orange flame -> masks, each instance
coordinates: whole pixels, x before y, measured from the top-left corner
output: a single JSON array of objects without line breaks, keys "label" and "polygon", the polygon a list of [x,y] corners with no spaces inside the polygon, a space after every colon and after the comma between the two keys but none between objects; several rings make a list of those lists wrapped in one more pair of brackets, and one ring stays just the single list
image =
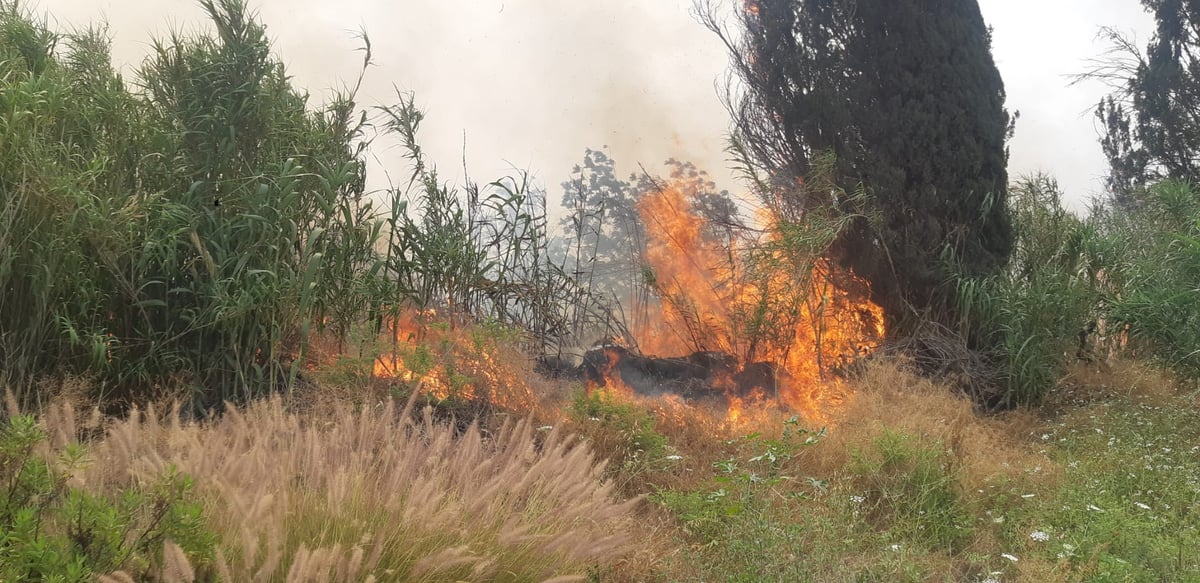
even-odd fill
[{"label": "orange flame", "polygon": [[431,325],[439,316],[434,310],[407,310],[385,324],[384,342],[390,345],[388,351],[376,358],[373,364],[373,376],[383,379],[394,379],[413,386],[439,400],[454,398],[470,401],[486,400],[489,404],[512,410],[530,411],[537,405],[531,389],[514,363],[521,361],[520,356],[504,354],[505,346],[470,326],[451,326],[443,322]]},{"label": "orange flame", "polygon": [[729,406],[726,421],[735,424],[744,418],[748,409],[777,404],[827,424],[830,412],[847,398],[847,388],[829,372],[871,352],[885,336],[883,309],[865,298],[866,283],[825,260],[794,256],[779,240],[779,221],[769,214],[760,219],[767,224],[766,235],[754,240],[739,240],[732,236],[718,238],[703,217],[694,211],[692,201],[699,191],[687,182],[677,182],[646,196],[638,206],[646,228],[646,245],[643,258],[662,302],[634,332],[643,353],[676,356],[697,351],[716,351],[736,355],[743,366],[756,362],[768,362],[776,372],[773,386],[754,386],[748,395],[735,395],[735,383],[721,378],[712,384],[727,391]]}]

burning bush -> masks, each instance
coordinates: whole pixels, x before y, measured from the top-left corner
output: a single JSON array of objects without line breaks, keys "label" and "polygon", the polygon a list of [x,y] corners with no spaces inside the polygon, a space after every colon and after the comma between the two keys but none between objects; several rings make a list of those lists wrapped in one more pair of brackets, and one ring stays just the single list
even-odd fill
[{"label": "burning bush", "polygon": [[628,396],[651,397],[672,393],[690,401],[723,401],[729,421],[736,421],[749,405],[766,405],[799,412],[813,420],[828,421],[828,412],[845,399],[845,388],[836,373],[850,363],[870,353],[884,339],[882,308],[871,302],[865,282],[821,256],[844,222],[815,216],[790,221],[779,209],[762,209],[757,229],[743,225],[727,193],[716,194],[701,172],[680,172],[678,164],[670,182],[645,179],[637,203],[639,225],[640,243],[644,292],[633,299],[625,337],[599,344],[584,354],[582,367],[592,389],[601,388]]}]

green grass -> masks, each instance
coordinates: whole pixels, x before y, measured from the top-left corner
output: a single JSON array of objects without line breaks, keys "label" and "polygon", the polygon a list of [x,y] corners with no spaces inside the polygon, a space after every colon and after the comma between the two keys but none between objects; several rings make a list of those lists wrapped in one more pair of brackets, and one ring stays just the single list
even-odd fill
[{"label": "green grass", "polygon": [[982,482],[969,478],[989,461],[960,454],[960,445],[889,428],[890,419],[879,419],[874,433],[846,452],[844,442],[817,445],[812,456],[848,455],[848,460],[818,476],[806,473],[825,466],[802,454],[775,474],[750,462],[754,448],[743,448],[735,458],[714,464],[707,483],[697,488],[660,490],[650,498],[675,518],[679,554],[665,560],[663,580],[762,581],[1200,581],[1200,415],[1194,398],[1181,395],[1151,399],[1130,394],[1070,406],[1058,416],[1041,419],[1009,445],[1021,451],[1027,464],[1005,466]]},{"label": "green grass", "polygon": [[1124,400],[1084,410],[1051,427],[1044,435],[1047,448],[1065,470],[1064,485],[1053,498],[1022,519],[1022,523],[1049,533],[1050,541],[1029,549],[1048,560],[1064,560],[1084,581],[1200,580],[1200,410],[1175,402],[1160,404]]}]

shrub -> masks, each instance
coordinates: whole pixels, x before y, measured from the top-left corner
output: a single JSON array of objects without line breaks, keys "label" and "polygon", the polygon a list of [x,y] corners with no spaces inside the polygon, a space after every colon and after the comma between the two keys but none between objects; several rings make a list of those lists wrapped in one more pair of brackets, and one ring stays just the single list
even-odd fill
[{"label": "shrub", "polygon": [[195,388],[195,403],[206,407],[290,384],[299,369],[287,362],[313,328],[346,322],[364,310],[379,224],[373,221],[363,196],[362,124],[353,117],[354,93],[337,94],[329,105],[310,111],[306,96],[292,87],[282,64],[271,55],[265,28],[248,15],[243,0],[201,0],[215,26],[216,35],[174,36],[158,43],[137,76],[140,90],[132,93],[109,61],[108,44],[99,30],[58,35],[10,2],[0,2],[0,82],[4,113],[0,135],[0,313],[0,374],[28,403],[33,379],[40,375],[91,372],[122,393],[110,396],[142,401],[148,388],[172,380]]},{"label": "shrub", "polygon": [[1062,372],[1065,364],[1081,350],[1080,333],[1095,326],[1100,310],[1099,282],[1101,271],[1098,262],[1102,246],[1095,223],[1082,221],[1062,206],[1062,193],[1053,179],[1043,174],[1020,179],[1009,190],[1010,212],[1016,231],[1016,243],[1007,269],[999,274],[981,278],[960,277],[957,281],[959,305],[963,308],[958,330],[973,348],[984,351],[1000,371],[992,394],[974,396],[988,406],[1005,408],[1038,403]]},{"label": "shrub", "polygon": [[0,581],[87,581],[98,575],[120,569],[140,575],[159,570],[165,562],[161,550],[168,545],[202,566],[211,561],[215,537],[206,530],[199,503],[192,500],[192,480],[169,467],[145,488],[133,485],[111,494],[94,493],[69,484],[73,474],[83,471],[87,463],[83,447],[76,444],[64,447],[53,461],[45,458],[36,450],[47,449],[47,434],[31,416],[14,416],[0,426]]},{"label": "shrub", "polygon": [[655,429],[655,417],[634,403],[623,401],[603,391],[581,392],[575,398],[570,408],[572,429],[579,432],[594,450],[611,464],[611,475],[619,476],[623,487],[629,488],[649,471],[663,468],[667,444],[667,438]]},{"label": "shrub", "polygon": [[1103,216],[1105,231],[1116,259],[1110,271],[1111,291],[1108,297],[1108,322],[1111,329],[1118,332],[1126,330],[1135,348],[1147,348],[1165,363],[1189,375],[1200,374],[1200,299],[1195,290],[1200,274],[1200,193],[1189,183],[1167,179],[1152,186],[1146,192],[1141,205],[1131,209],[1108,209]]}]

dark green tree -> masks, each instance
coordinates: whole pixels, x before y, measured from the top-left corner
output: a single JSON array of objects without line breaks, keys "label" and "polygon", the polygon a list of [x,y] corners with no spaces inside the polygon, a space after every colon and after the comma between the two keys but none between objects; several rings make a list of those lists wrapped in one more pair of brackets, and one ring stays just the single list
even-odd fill
[{"label": "dark green tree", "polygon": [[[749,0],[737,13],[738,34],[727,29],[711,5],[699,7],[704,21],[727,45],[740,85],[729,92],[728,104],[734,118],[733,149],[745,165],[758,173],[762,198],[798,221],[818,209],[864,215],[843,232],[831,251],[835,259],[870,281],[873,299],[887,310],[892,332],[902,334],[925,317],[948,321],[955,316],[954,293],[945,283],[953,270],[970,275],[993,272],[1004,264],[1012,246],[1012,229],[1005,210],[1007,175],[1006,139],[1012,133],[1002,80],[990,53],[990,34],[975,0]],[[835,179],[849,191],[862,184],[872,196],[874,209],[860,208],[862,198],[839,199],[831,190],[806,187],[803,178],[812,174],[815,159],[828,151],[836,157]]]},{"label": "dark green tree", "polygon": [[1200,26],[1200,0],[1142,0],[1143,6],[1152,13],[1157,24],[1156,31],[1144,54],[1128,37],[1113,29],[1102,29],[1112,44],[1111,50],[1082,79],[1100,79],[1114,84],[1115,92],[1102,100],[1096,110],[1103,129],[1101,144],[1111,165],[1107,185],[1115,203],[1126,207],[1137,204],[1146,186],[1164,178],[1193,181],[1200,177]]}]

